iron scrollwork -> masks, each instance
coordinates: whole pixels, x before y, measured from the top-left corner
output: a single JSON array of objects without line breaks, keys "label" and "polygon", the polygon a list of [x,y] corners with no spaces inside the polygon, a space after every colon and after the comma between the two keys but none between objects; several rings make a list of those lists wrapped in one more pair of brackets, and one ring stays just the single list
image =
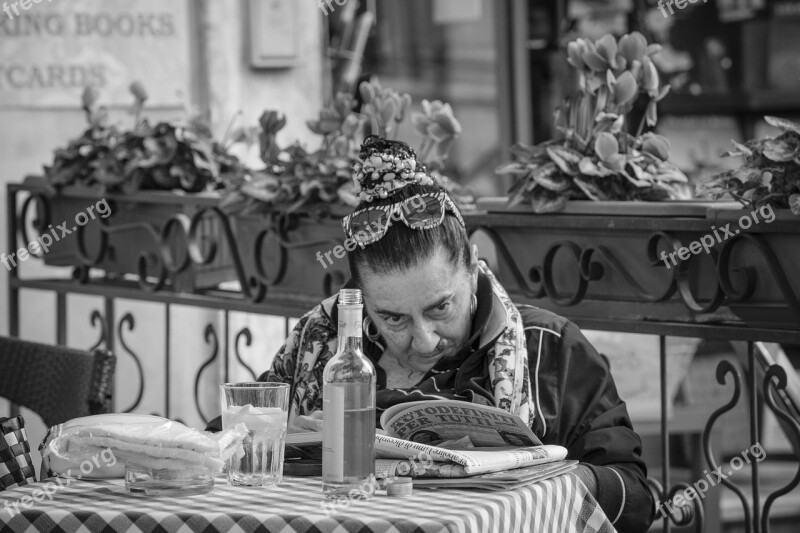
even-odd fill
[{"label": "iron scrollwork", "polygon": [[252,381],[256,381],[257,376],[254,370],[243,360],[240,349],[240,340],[244,339],[245,345],[249,347],[252,343],[252,333],[248,327],[245,327],[237,333],[234,346],[234,351],[236,359],[252,377]]},{"label": "iron scrollwork", "polygon": [[[329,239],[314,239],[302,241],[290,241],[290,235],[297,227],[300,220],[298,215],[293,213],[275,212],[270,214],[267,222],[261,225],[254,239],[253,254],[252,258],[254,270],[247,281],[251,291],[250,298],[256,302],[262,301],[268,293],[270,288],[278,286],[285,277],[289,253],[294,250],[303,248],[340,245],[337,241]],[[331,293],[333,283],[344,282],[344,274],[338,271],[334,271],[324,276],[322,289],[325,294]],[[277,264],[277,268],[272,273],[268,272],[263,260],[265,250],[269,251],[270,255]],[[311,216],[311,220],[322,223],[322,217]],[[265,247],[265,243],[271,244]]]},{"label": "iron scrollwork", "polygon": [[202,411],[200,404],[200,382],[203,372],[218,358],[220,345],[218,337],[213,325],[209,323],[205,326],[204,335],[206,343],[211,345],[211,354],[200,367],[197,372],[195,377],[194,392],[194,400],[197,411],[204,423],[207,423],[209,420]]},{"label": "iron scrollwork", "polygon": [[111,351],[112,347],[108,345],[108,325],[104,316],[97,310],[93,310],[90,317],[91,326],[97,327],[97,323],[99,322],[100,328],[100,335],[98,340],[87,350],[91,352],[103,345],[104,346]]},{"label": "iron scrollwork", "polygon": [[123,335],[123,325],[127,326],[128,331],[132,332],[135,328],[135,321],[132,313],[126,313],[121,319],[118,325],[117,333],[120,345],[129,354],[133,361],[137,370],[139,385],[137,395],[131,406],[121,412],[129,413],[138,407],[142,399],[145,385],[143,368],[140,360],[137,354],[127,344]]},{"label": "iron scrollwork", "polygon": [[[788,493],[800,484],[800,464],[792,480],[782,487],[769,494],[762,505],[760,501],[749,500],[742,490],[723,476],[718,476],[721,483],[735,493],[741,502],[744,513],[745,532],[749,533],[754,530],[761,533],[768,533],[770,512],[776,499]],[[720,467],[715,460],[710,440],[712,429],[718,419],[737,405],[741,396],[741,376],[737,368],[728,361],[724,360],[719,363],[716,373],[717,382],[722,386],[727,382],[727,376],[731,376],[734,387],[731,399],[713,412],[706,423],[703,433],[703,445],[706,462],[711,471],[719,471]],[[786,371],[779,365],[775,364],[767,368],[762,383],[766,404],[795,434],[796,438],[800,440],[800,423],[777,404],[773,394],[785,394],[787,383]],[[757,476],[752,483],[758,483]]]},{"label": "iron scrollwork", "polygon": [[[775,400],[773,394],[780,394],[786,391],[787,383],[787,376],[784,368],[778,365],[773,365],[766,370],[763,382],[763,388],[766,403],[776,416],[782,420],[790,430],[794,432],[796,442],[800,442],[800,422],[795,418],[789,415]],[[772,492],[766,498],[761,516],[761,529],[763,533],[769,533],[769,517],[772,506],[776,499],[790,492],[800,484],[800,462],[798,462],[794,478],[784,486]]]},{"label": "iron scrollwork", "polygon": [[[561,306],[576,306],[590,296],[590,283],[609,279],[608,273],[613,272],[635,298],[634,301],[645,303],[665,302],[678,295],[684,306],[693,313],[713,313],[724,305],[748,302],[754,294],[757,282],[754,268],[737,267],[732,259],[732,252],[742,242],[752,243],[768,267],[764,272],[769,272],[798,324],[800,324],[800,299],[794,290],[788,276],[768,242],[762,236],[746,233],[740,234],[722,243],[718,249],[710,248],[708,256],[711,261],[709,295],[701,299],[696,294],[690,269],[704,259],[694,254],[685,260],[673,254],[675,265],[672,269],[672,276],[662,288],[653,288],[653,281],[646,285],[642,284],[631,274],[631,270],[610,247],[602,245],[582,246],[573,240],[565,239],[549,246],[543,254],[541,264],[527,267],[528,277],[524,275],[526,268],[519,264],[519,254],[512,252],[497,229],[487,226],[478,226],[472,230],[471,234],[479,230],[485,233],[495,248],[499,261],[507,270],[522,296],[532,299],[546,298]],[[666,243],[666,249],[675,251],[685,248],[680,238],[668,231],[657,231],[648,236],[645,253],[646,263],[651,269],[668,268],[659,252],[662,241]],[[554,279],[563,270],[562,264],[556,265],[556,255],[572,258],[576,262],[578,275],[570,282],[571,290],[557,289]],[[732,279],[735,274],[743,276],[738,289]]]}]

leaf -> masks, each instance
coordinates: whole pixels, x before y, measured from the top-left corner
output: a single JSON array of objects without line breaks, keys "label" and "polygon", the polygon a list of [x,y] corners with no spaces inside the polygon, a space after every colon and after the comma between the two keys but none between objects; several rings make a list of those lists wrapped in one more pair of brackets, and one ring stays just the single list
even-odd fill
[{"label": "leaf", "polygon": [[762,172],[758,169],[750,166],[744,165],[733,171],[731,177],[737,179],[744,185],[751,184],[760,184],[761,182],[760,176]]},{"label": "leaf", "polygon": [[527,168],[517,162],[511,162],[501,165],[495,169],[495,175],[513,175],[518,176],[523,175],[527,172]]},{"label": "leaf", "polygon": [[772,126],[779,128],[784,131],[792,131],[800,135],[800,125],[786,119],[781,118],[772,116],[765,116],[764,118],[767,123]]},{"label": "leaf", "polygon": [[554,194],[544,190],[541,190],[534,194],[531,203],[534,213],[540,214],[557,212],[563,210],[566,204],[567,200],[565,196]]},{"label": "leaf", "polygon": [[735,141],[736,140],[731,140],[731,142],[738,151],[743,155],[750,157],[753,155],[753,152],[746,146]]},{"label": "leaf", "polygon": [[507,204],[507,208],[513,207],[522,203],[525,199],[528,193],[527,189],[522,185],[525,185],[526,180],[522,179],[517,181],[508,191],[509,196],[509,200]]},{"label": "leaf", "polygon": [[563,173],[573,176],[578,174],[578,164],[581,158],[580,154],[565,147],[551,146],[546,148],[549,157],[559,168]]},{"label": "leaf", "polygon": [[593,183],[591,181],[578,178],[574,178],[574,182],[584,193],[588,198],[595,201],[599,201],[607,199],[606,195]]},{"label": "leaf", "polygon": [[794,157],[797,151],[797,143],[793,144],[785,140],[773,139],[769,139],[763,142],[763,156],[771,161],[782,162],[791,161]]},{"label": "leaf", "polygon": [[583,157],[579,163],[579,169],[581,174],[584,175],[600,177],[605,177],[613,174],[613,171],[610,170],[597,164],[589,157]]},{"label": "leaf", "polygon": [[567,190],[570,186],[570,179],[559,175],[558,169],[554,163],[549,163],[532,171],[531,176],[534,181],[546,189],[557,193]]}]

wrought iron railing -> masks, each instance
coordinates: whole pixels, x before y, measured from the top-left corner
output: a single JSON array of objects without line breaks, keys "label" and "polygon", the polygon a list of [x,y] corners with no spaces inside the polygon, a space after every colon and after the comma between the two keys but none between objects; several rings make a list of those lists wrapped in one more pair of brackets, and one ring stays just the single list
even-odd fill
[{"label": "wrought iron railing", "polygon": [[[724,213],[703,218],[673,217],[546,216],[479,214],[466,216],[474,237],[481,233],[494,257],[493,268],[513,299],[552,310],[587,329],[654,334],[660,337],[662,478],[650,484],[657,501],[670,500],[689,485],[672,482],[670,468],[666,335],[745,341],[748,347],[746,380],[729,361],[718,365],[717,382],[733,384],[733,397],[707,419],[702,437],[704,459],[709,470],[718,468],[710,437],[720,416],[732,409],[748,391],[750,444],[760,443],[758,393],[800,442],[798,419],[785,405],[787,375],[781,366],[768,366],[759,380],[759,368],[764,366],[755,349],[758,341],[800,345],[800,281],[795,274],[800,257],[786,257],[786,250],[800,239],[800,221],[780,219],[729,239],[704,256],[696,254],[671,268],[658,253],[680,248],[728,219]],[[202,330],[209,353],[194,371],[194,403],[202,421],[212,416],[201,408],[201,379],[211,366],[221,361],[225,380],[232,362],[254,379],[258,372],[244,361],[242,350],[253,342],[253,332],[246,327],[231,332],[230,312],[284,316],[284,333],[288,335],[290,317],[298,317],[344,283],[344,263],[323,268],[308,254],[299,261],[291,258],[299,251],[338,245],[333,233],[308,231],[298,238],[299,216],[308,223],[339,227],[323,215],[278,215],[248,221],[258,227],[243,232],[240,222],[222,213],[209,198],[187,199],[184,211],[165,215],[160,221],[143,219],[136,224],[153,240],[130,275],[91,277],[91,269],[112,258],[126,243],[118,238],[133,228],[113,226],[113,216],[79,232],[77,251],[62,264],[74,264],[74,279],[43,278],[22,279],[16,266],[9,271],[9,329],[11,336],[20,334],[20,290],[29,288],[50,291],[56,294],[56,341],[65,345],[67,294],[94,295],[103,299],[103,308],[91,311],[88,321],[99,331],[95,345],[116,348],[119,357],[131,357],[139,385],[133,402],[116,408],[128,412],[140,408],[146,379],[141,357],[127,342],[138,323],[131,312],[117,318],[115,302],[124,299],[158,303],[166,307],[164,331],[165,416],[171,417],[170,376],[177,370],[172,367],[170,307],[178,304],[222,312],[222,329],[209,322]],[[10,251],[30,241],[26,220],[42,233],[54,222],[61,198],[38,186],[9,185],[7,200],[7,244]],[[800,484],[800,456],[791,482],[767,496],[762,505],[757,461],[752,462],[751,499],[733,484],[724,482],[742,500],[746,532],[767,532],[774,501]],[[673,525],[693,525],[698,532],[709,528],[699,498],[673,508],[662,520],[666,532]],[[225,271],[239,288],[225,289],[185,280],[185,276],[203,275],[209,265]],[[291,278],[307,281],[304,287],[286,287]],[[111,202],[127,202],[125,197],[111,197]]]}]

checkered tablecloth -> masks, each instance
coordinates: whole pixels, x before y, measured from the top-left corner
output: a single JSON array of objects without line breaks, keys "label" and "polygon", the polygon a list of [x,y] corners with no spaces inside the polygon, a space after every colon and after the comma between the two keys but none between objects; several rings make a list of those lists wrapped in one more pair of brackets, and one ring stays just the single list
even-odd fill
[{"label": "checkered tablecloth", "polygon": [[342,533],[513,532],[590,532],[613,533],[614,529],[584,485],[573,476],[567,474],[523,488],[502,492],[489,492],[468,490],[414,489],[413,496],[391,497],[379,490],[370,501],[351,501],[347,507],[328,517],[322,506],[321,482],[319,478],[285,478],[281,487],[257,488],[230,487],[220,478],[211,494],[181,498],[155,498],[128,494],[120,483],[73,480],[70,485],[52,490],[52,501],[45,496],[38,502],[25,499],[29,506],[14,504],[43,486],[42,482],[0,492],[0,531],[79,532],[190,532],[240,532],[253,531],[317,533],[328,532]]}]

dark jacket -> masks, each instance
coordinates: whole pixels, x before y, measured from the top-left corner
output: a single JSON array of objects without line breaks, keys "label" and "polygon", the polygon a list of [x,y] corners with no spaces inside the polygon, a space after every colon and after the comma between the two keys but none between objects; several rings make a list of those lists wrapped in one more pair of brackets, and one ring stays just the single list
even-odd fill
[{"label": "dark jacket", "polygon": [[544,444],[560,444],[569,450],[568,458],[577,459],[591,468],[598,481],[597,500],[605,513],[620,533],[647,531],[653,520],[655,508],[652,494],[646,484],[647,470],[641,455],[641,440],[633,430],[625,403],[619,397],[607,362],[586,339],[576,325],[564,318],[544,310],[519,305],[528,334],[528,346],[533,395],[538,394],[538,401],[544,420],[537,416],[533,428]]}]

